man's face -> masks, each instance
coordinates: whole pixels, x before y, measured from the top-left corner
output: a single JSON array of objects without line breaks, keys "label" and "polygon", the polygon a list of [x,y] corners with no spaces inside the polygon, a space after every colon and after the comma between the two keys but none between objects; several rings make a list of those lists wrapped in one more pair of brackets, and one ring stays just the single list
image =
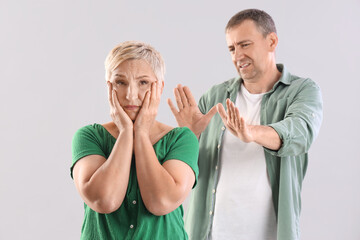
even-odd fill
[{"label": "man's face", "polygon": [[251,20],[245,20],[244,22],[230,29],[226,33],[226,41],[234,64],[238,72],[244,81],[253,82],[258,82],[271,67],[271,57],[276,48],[271,45],[273,40],[270,38],[275,36],[270,34],[266,37],[259,31],[255,23]]}]

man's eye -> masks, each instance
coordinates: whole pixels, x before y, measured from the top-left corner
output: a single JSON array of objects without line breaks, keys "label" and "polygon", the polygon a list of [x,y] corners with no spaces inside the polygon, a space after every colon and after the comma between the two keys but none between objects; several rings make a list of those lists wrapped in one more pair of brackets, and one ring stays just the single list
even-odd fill
[{"label": "man's eye", "polygon": [[244,44],[242,44],[241,47],[244,48],[248,47],[250,44],[248,43]]},{"label": "man's eye", "polygon": [[235,51],[235,50],[236,49],[232,48],[228,50],[231,52],[231,53]]}]

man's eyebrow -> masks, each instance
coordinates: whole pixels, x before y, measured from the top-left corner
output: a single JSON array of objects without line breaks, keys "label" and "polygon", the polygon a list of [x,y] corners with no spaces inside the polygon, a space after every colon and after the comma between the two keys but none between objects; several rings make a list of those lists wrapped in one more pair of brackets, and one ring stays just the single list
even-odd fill
[{"label": "man's eyebrow", "polygon": [[[250,42],[250,40],[243,40],[236,43],[237,46],[243,44],[247,42]],[[233,48],[234,47],[233,43],[232,45],[229,45],[228,48]]]},{"label": "man's eyebrow", "polygon": [[242,40],[244,41],[240,41],[236,43],[236,45],[240,45],[246,43],[246,42],[250,42],[250,40]]}]

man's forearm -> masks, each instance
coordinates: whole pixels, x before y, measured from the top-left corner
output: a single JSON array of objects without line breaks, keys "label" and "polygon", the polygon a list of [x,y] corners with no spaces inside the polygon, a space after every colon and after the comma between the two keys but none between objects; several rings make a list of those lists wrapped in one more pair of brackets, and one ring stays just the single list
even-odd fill
[{"label": "man's forearm", "polygon": [[253,125],[251,131],[255,142],[263,146],[272,150],[279,150],[282,144],[282,140],[280,138],[278,134],[272,127],[260,125]]}]

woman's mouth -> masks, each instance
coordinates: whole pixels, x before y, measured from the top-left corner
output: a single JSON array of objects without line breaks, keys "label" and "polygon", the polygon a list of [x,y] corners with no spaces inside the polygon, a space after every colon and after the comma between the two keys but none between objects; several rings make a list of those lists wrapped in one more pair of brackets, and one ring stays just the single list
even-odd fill
[{"label": "woman's mouth", "polygon": [[134,105],[128,105],[124,106],[124,109],[131,111],[137,110],[141,107],[140,106]]}]

